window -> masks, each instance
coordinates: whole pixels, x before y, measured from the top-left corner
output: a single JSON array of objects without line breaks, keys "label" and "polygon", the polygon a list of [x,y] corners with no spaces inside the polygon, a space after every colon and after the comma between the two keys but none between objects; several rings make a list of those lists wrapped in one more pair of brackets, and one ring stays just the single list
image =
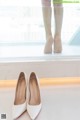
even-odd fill
[{"label": "window", "polygon": [[[3,44],[3,47],[1,51],[3,52],[3,53],[4,55],[1,55],[5,57],[5,55],[3,51],[4,47],[4,45],[6,45],[8,46],[7,50],[9,55],[9,50],[12,49],[13,44],[17,49],[17,45],[28,45],[28,49],[32,44],[32,46],[39,45],[44,45],[45,41],[45,34],[43,20],[41,4],[41,0],[21,0],[1,0],[0,7],[0,42],[1,48]],[[73,3],[67,4],[69,3],[64,3],[64,16],[63,20],[62,35],[62,41],[63,45],[74,45],[72,46],[79,45],[80,43],[80,35],[79,37],[80,31],[80,24],[79,26],[80,20],[80,7],[78,3],[75,2],[77,1],[70,0],[75,3]],[[52,28],[54,34],[54,17],[53,16]],[[38,48],[40,53],[40,51],[43,47],[41,48],[37,47],[36,49]],[[10,47],[10,45],[12,45],[11,48]],[[24,50],[25,52],[25,48],[24,46]],[[18,50],[20,51],[20,47]],[[64,0],[67,1],[69,0]],[[5,50],[6,52],[6,47]],[[33,50],[31,53],[32,54]],[[54,16],[54,14],[52,15]],[[10,49],[8,49],[9,47]],[[25,56],[24,54],[23,56]]]}]

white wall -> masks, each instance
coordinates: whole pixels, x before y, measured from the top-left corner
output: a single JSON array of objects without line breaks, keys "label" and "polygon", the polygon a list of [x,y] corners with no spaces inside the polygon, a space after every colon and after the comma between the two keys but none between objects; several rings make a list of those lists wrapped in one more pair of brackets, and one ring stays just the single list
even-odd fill
[{"label": "white wall", "polygon": [[32,61],[28,62],[29,61],[21,62],[12,62],[0,63],[0,80],[8,80],[6,79],[10,80],[10,79],[12,80],[17,79],[19,74],[21,71],[25,72],[26,76],[29,77],[29,74],[33,71],[37,73],[35,74],[39,75],[37,76],[41,78],[52,77],[80,77],[80,60],[57,60],[59,61],[55,60],[53,61],[34,61],[30,62]]}]

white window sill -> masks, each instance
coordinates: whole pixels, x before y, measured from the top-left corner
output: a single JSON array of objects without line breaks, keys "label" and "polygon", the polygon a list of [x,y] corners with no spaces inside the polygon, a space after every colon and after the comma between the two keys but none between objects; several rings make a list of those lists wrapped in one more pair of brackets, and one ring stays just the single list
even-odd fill
[{"label": "white window sill", "polygon": [[49,54],[44,54],[43,52],[44,48],[44,44],[40,44],[39,46],[39,42],[38,44],[29,45],[31,44],[29,44],[25,45],[27,44],[19,45],[4,45],[0,46],[0,62],[22,62],[31,61],[36,60],[34,61],[39,60],[39,61],[46,60],[44,61],[48,60],[49,61],[53,60],[57,60],[61,61],[59,60],[65,60],[63,59],[67,60],[70,59],[68,60],[72,59],[75,60],[75,59],[79,60],[80,58],[80,46],[75,46],[63,45],[63,50],[61,54],[53,54],[55,53]]},{"label": "white window sill", "polygon": [[43,52],[44,45],[34,46],[28,46],[24,45],[26,46],[1,46],[0,51],[0,80],[7,80],[17,79],[18,76],[21,71],[25,72],[27,75],[28,77],[31,71],[32,73],[32,71],[36,72],[39,77],[43,78],[47,78],[47,77],[51,78],[56,77],[80,77],[80,47],[68,46],[63,46],[63,52],[60,54],[51,54],[45,55]]}]

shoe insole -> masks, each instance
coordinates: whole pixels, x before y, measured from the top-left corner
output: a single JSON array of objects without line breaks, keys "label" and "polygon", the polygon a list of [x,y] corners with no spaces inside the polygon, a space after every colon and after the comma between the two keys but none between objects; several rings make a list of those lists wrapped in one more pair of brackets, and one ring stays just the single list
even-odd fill
[{"label": "shoe insole", "polygon": [[18,82],[16,91],[15,100],[15,105],[23,104],[25,102],[26,98],[26,83],[25,79],[21,78],[18,80]]},{"label": "shoe insole", "polygon": [[40,92],[39,87],[37,81],[38,80],[32,79],[30,81],[30,95],[29,104],[32,105],[36,105],[40,104],[41,100],[40,96]]}]

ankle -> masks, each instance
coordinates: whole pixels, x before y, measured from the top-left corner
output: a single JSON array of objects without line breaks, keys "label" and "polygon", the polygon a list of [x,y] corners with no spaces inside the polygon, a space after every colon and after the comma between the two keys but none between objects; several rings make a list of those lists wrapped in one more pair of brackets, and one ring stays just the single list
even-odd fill
[{"label": "ankle", "polygon": [[61,34],[55,34],[54,37],[54,41],[60,41],[61,39]]},{"label": "ankle", "polygon": [[53,38],[51,34],[50,36],[46,36],[46,42],[51,43],[53,43]]}]

